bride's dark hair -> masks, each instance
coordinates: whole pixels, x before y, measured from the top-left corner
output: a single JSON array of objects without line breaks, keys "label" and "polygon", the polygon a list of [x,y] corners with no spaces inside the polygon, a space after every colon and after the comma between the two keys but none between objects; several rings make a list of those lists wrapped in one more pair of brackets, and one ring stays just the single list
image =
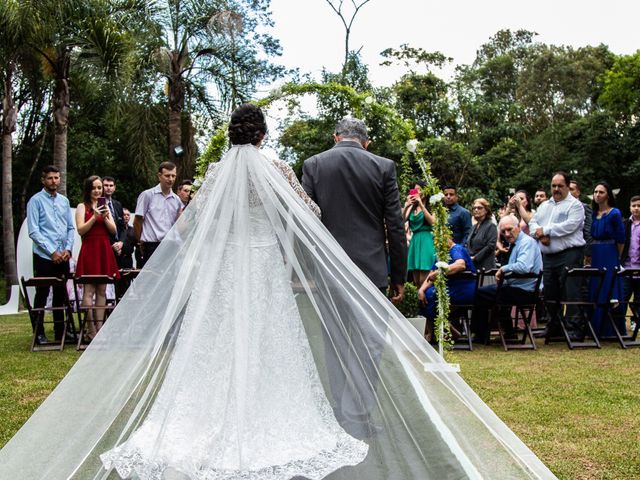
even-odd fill
[{"label": "bride's dark hair", "polygon": [[267,127],[264,116],[259,107],[251,104],[242,104],[235,109],[231,115],[230,122],[228,129],[228,134],[230,141],[233,145],[249,144],[257,145],[264,137],[267,131]]}]

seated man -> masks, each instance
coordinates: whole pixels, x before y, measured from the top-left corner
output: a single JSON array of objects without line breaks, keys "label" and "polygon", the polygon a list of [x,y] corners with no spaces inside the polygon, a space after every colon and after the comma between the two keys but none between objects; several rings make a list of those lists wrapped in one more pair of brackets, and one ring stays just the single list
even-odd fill
[{"label": "seated man", "polygon": [[[436,277],[441,271],[434,266],[434,267],[418,290],[419,299],[422,305],[420,313],[426,317],[427,321],[427,340],[431,342],[434,323],[436,315],[436,293],[434,283]],[[476,269],[469,253],[462,245],[455,244],[450,238],[448,241],[450,259],[449,266],[444,272],[447,277],[451,277],[458,273],[465,271],[476,273]],[[451,278],[447,283],[447,288],[450,298],[451,304],[469,304],[473,302],[473,297],[475,290],[475,280],[471,279],[461,279]]]},{"label": "seated man", "polygon": [[[512,272],[521,274],[528,273],[539,273],[542,268],[542,256],[537,242],[533,238],[521,231],[518,220],[514,215],[510,214],[505,216],[500,220],[499,227],[500,234],[504,236],[513,247],[507,264],[501,267],[495,275],[497,281],[504,280],[500,291],[502,303],[510,303],[514,305],[531,303],[533,300],[532,295],[535,289],[536,279],[531,279],[503,278],[505,274]],[[473,317],[472,331],[476,334],[476,341],[485,342],[489,334],[488,311],[496,303],[497,284],[480,287],[476,297],[476,306]],[[507,334],[511,333],[513,326],[508,318],[501,318],[502,325],[506,328]]]}]

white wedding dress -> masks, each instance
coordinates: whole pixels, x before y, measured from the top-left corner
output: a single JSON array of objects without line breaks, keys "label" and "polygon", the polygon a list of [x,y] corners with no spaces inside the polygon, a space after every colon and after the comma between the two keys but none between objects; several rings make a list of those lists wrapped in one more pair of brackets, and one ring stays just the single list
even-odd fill
[{"label": "white wedding dress", "polygon": [[288,165],[267,159],[255,146],[233,146],[217,165],[211,167],[200,190],[145,266],[95,338],[63,380],[0,452],[0,479],[85,480],[321,480],[555,479],[554,475],[443,360],[350,259],[320,221]]},{"label": "white wedding dress", "polygon": [[[126,442],[101,456],[106,468],[115,468],[123,478],[138,477],[142,480],[160,480],[171,470],[197,480],[237,480],[250,478],[257,480],[285,480],[297,475],[319,480],[340,467],[360,463],[367,455],[368,445],[350,436],[339,426],[322,386],[295,300],[292,288],[275,232],[257,194],[249,192],[249,250],[247,280],[251,294],[246,299],[246,317],[239,326],[234,312],[234,262],[241,254],[242,241],[231,231],[223,256],[221,266],[212,282],[209,269],[200,269],[163,384],[144,423]],[[276,162],[296,189],[300,191],[299,184],[286,164]],[[211,168],[206,177],[215,177],[215,168]]]}]

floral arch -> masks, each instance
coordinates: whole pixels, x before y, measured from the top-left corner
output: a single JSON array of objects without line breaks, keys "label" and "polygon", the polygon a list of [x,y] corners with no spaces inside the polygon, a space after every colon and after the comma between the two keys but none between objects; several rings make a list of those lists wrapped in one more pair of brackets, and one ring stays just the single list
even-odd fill
[{"label": "floral arch", "polygon": [[[270,108],[274,103],[283,101],[293,105],[303,96],[310,95],[334,97],[342,103],[352,116],[363,119],[369,127],[372,140],[377,141],[376,136],[384,136],[386,141],[395,145],[397,150],[396,161],[398,168],[398,183],[401,192],[406,192],[414,178],[412,165],[416,164],[421,172],[427,194],[430,198],[430,207],[436,219],[433,232],[439,270],[446,271],[449,255],[448,239],[452,234],[447,224],[448,214],[442,202],[443,195],[437,178],[432,175],[430,163],[424,158],[425,152],[415,136],[415,130],[412,123],[402,118],[393,107],[381,101],[376,100],[373,92],[359,92],[349,86],[337,83],[289,83],[271,91],[265,98],[252,102],[264,110]],[[435,326],[441,355],[444,347],[452,344],[448,318],[450,310],[450,301],[446,285],[446,276],[442,274],[436,277],[435,286],[439,301]],[[208,164],[218,161],[228,148],[227,127],[226,122],[212,136],[205,151],[197,161],[196,171],[203,176]],[[196,186],[200,184],[201,178],[195,181]]]}]

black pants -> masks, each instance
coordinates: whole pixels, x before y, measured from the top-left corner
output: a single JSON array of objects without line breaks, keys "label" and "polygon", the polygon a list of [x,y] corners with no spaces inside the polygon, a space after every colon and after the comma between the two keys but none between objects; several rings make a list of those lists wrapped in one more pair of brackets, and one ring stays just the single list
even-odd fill
[{"label": "black pants", "polygon": [[139,263],[136,268],[140,269],[143,268],[146,263],[158,247],[160,244],[160,242],[142,242],[142,256]]},{"label": "black pants", "polygon": [[[478,341],[482,342],[486,341],[489,333],[488,314],[489,310],[493,307],[497,299],[497,284],[484,286],[479,288],[476,295],[476,305],[473,316],[472,331],[476,334]],[[535,303],[535,299],[532,292],[523,289],[515,286],[503,285],[500,290],[500,303],[504,304],[523,305]],[[504,307],[501,308],[499,321],[507,334],[512,333],[513,327],[510,316],[510,311]]]},{"label": "black pants", "polygon": [[[567,278],[565,267],[574,268],[582,267],[584,251],[583,247],[578,247],[551,254],[543,254],[543,269],[544,297],[549,319],[549,329],[558,326],[560,312],[556,302],[562,300],[582,300],[587,292],[583,291],[583,283],[580,279],[572,278]],[[568,305],[565,316],[568,331],[570,335],[580,336],[583,332],[584,325],[581,319],[579,310],[574,306]]]},{"label": "black pants", "polygon": [[[55,263],[36,254],[33,254],[34,275],[37,277],[61,277],[68,278],[70,273],[69,262]],[[62,339],[64,328],[64,323],[65,311],[56,309],[53,313],[55,339],[58,341]],[[49,288],[45,287],[37,287],[33,304],[35,308],[41,308],[45,306],[49,292]],[[53,288],[53,293],[52,306],[57,307],[64,305],[66,285]],[[44,329],[41,323],[36,333],[39,335],[44,335]],[[32,327],[35,330],[36,321],[31,317]]]}]

